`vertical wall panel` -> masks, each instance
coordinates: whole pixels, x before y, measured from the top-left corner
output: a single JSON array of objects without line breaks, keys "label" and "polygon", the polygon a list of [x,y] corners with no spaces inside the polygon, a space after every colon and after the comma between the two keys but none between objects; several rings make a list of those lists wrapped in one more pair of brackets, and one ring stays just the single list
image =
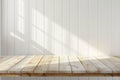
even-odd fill
[{"label": "vertical wall panel", "polygon": [[[21,1],[21,4],[20,4],[21,6],[20,7],[21,7],[21,16],[23,17],[21,18],[21,27],[20,27],[19,33],[20,33],[21,37],[23,40],[21,46],[22,48],[21,48],[21,52],[24,55],[24,52],[25,54],[29,55],[29,49],[28,46],[29,46],[29,43],[31,43],[29,42],[30,36],[29,34],[31,33],[29,32],[31,28],[30,27],[29,25],[30,23],[29,23],[29,16],[31,15],[29,14],[30,12],[29,12],[29,5],[30,4],[28,0],[20,0]],[[36,0],[34,0],[35,2]],[[37,15],[37,14],[36,14]],[[28,37],[29,36],[29,37]]]},{"label": "vertical wall panel", "polygon": [[8,48],[7,44],[8,40],[7,42],[8,38],[7,40],[7,11],[8,9],[7,4],[7,0],[3,0],[5,1],[2,1],[2,5],[3,3],[2,8],[2,26],[5,26],[3,27],[2,28],[2,36],[1,34],[2,38],[2,55],[6,55],[7,53],[7,48]]},{"label": "vertical wall panel", "polygon": [[120,0],[112,0],[112,29],[111,33],[112,31],[111,38],[112,44],[111,45],[115,47],[111,47],[112,49],[111,50],[111,54],[114,53],[113,55],[119,55],[118,52],[119,54],[120,45],[119,40],[120,42],[120,36],[119,38],[120,30],[119,32],[120,25],[120,21],[119,23],[120,19]]},{"label": "vertical wall panel", "polygon": [[88,40],[89,48],[89,56],[93,56],[91,55],[97,56],[98,49],[97,51],[98,47],[98,41],[97,43],[98,39],[98,34],[97,33],[98,29],[97,26],[98,28],[97,21],[97,0],[89,0],[89,4],[87,5],[89,5],[88,10],[89,8],[88,13],[89,13],[88,18],[89,22],[88,23],[89,29],[88,34],[89,32],[89,42]]},{"label": "vertical wall panel", "polygon": [[[36,41],[33,42],[34,48],[36,46],[36,50],[37,52],[36,53],[38,53],[40,52],[43,54],[46,52],[44,51],[45,50],[44,47],[46,47],[44,46],[44,38],[46,36],[44,32],[44,28],[45,26],[44,26],[44,14],[43,11],[44,11],[44,0],[36,0],[36,9],[35,10],[36,10],[36,25],[33,26],[36,27],[37,33],[36,34],[38,35],[36,36],[37,38],[36,38]],[[39,51],[39,47],[41,50]],[[37,46],[36,45],[37,45]],[[43,47],[43,48],[42,47]]]},{"label": "vertical wall panel", "polygon": [[[54,53],[55,47],[54,49],[55,45],[54,33],[54,29],[55,27],[54,23],[55,17],[54,19],[55,12],[54,14],[55,8],[54,10],[55,3],[54,5],[55,1],[56,0],[45,0],[45,14],[44,12],[45,20],[45,27],[44,25],[45,29],[45,35],[46,33],[45,37],[45,41],[44,39],[45,43],[45,48],[47,51],[52,53],[53,55]],[[47,53],[46,52],[46,54],[47,54]]]},{"label": "vertical wall panel", "polygon": [[[29,22],[30,29],[29,27],[30,31],[30,35],[29,33],[30,37],[28,38],[30,38],[29,42],[30,40],[29,45],[29,51],[32,52],[27,54],[31,54],[36,53],[36,51],[37,47],[33,45],[36,45],[37,41],[37,30],[36,32],[37,28],[36,24],[37,20],[37,7],[36,9],[37,3],[36,5],[37,0],[30,0],[29,2],[29,6],[30,14],[28,15],[32,16],[28,18],[30,19]],[[32,44],[31,45],[31,43],[32,43]]]},{"label": "vertical wall panel", "polygon": [[2,23],[1,19],[2,21],[2,13],[1,15],[2,11],[2,0],[0,0],[0,56],[1,54],[1,37],[2,33],[1,35],[2,31],[1,33],[2,29],[1,31],[2,27],[1,21]]},{"label": "vertical wall panel", "polygon": [[9,41],[8,39],[8,45],[6,45],[10,48],[8,48],[8,52],[11,52],[8,54],[14,54],[14,47],[15,49],[14,45],[14,41],[15,37],[13,36],[15,36],[14,29],[14,0],[8,0],[8,4],[9,2],[8,7],[8,23],[6,23],[10,26],[8,27],[7,25],[8,32],[7,33]]},{"label": "vertical wall panel", "polygon": [[[14,56],[15,54],[19,55],[23,53],[23,51],[26,55],[26,51],[24,51],[25,45],[26,47],[25,38],[25,34],[24,30],[25,24],[25,8],[26,10],[25,4],[25,0],[15,0],[14,3],[14,20],[13,18],[14,22],[14,26],[13,24],[14,28],[14,31],[13,29],[14,37],[13,35],[14,39]],[[27,33],[27,28],[26,31]]]},{"label": "vertical wall panel", "polygon": [[63,7],[62,11],[63,9],[62,13],[63,11],[62,16],[63,18],[62,19],[63,25],[61,26],[64,26],[63,31],[63,46],[64,44],[63,49],[63,54],[67,54],[67,56],[70,52],[70,28],[69,30],[70,24],[70,12],[69,14],[70,10],[70,7],[69,9],[70,3],[69,5],[70,1],[71,0],[63,0],[63,5],[62,9]]},{"label": "vertical wall panel", "polygon": [[79,32],[78,27],[79,27],[78,24],[78,10],[79,12],[78,7],[78,0],[70,0],[70,52],[71,50],[70,55],[78,54],[78,30]]},{"label": "vertical wall panel", "polygon": [[99,53],[99,55],[103,54],[104,55],[110,55],[111,49],[110,51],[111,44],[110,46],[111,42],[110,39],[111,41],[111,36],[110,38],[111,34],[111,0],[98,0],[98,22],[99,20],[98,24],[99,22],[98,31],[98,48],[100,49],[101,53]]},{"label": "vertical wall panel", "polygon": [[64,47],[63,38],[63,31],[65,30],[63,26],[63,12],[62,14],[63,10],[63,7],[62,9],[63,6],[62,7],[63,4],[63,0],[55,0],[55,5],[54,3],[55,6],[54,7],[55,11],[54,16],[55,20],[54,18],[54,27],[55,27],[53,32],[56,32],[54,33],[54,37],[53,37],[55,42],[55,46],[54,47],[55,53],[57,53],[57,55],[63,54],[63,45]]},{"label": "vertical wall panel", "polygon": [[[25,13],[25,15],[23,15],[23,22],[22,23],[23,24],[21,28],[21,33],[22,33],[22,35],[25,35],[25,37],[23,36],[25,39],[24,39],[25,40],[25,45],[22,45],[25,46],[26,48],[24,48],[22,53],[24,54],[24,52],[28,55],[30,55],[31,53],[30,53],[30,50],[33,51],[30,49],[30,47],[31,46],[30,43],[33,43],[31,42],[31,33],[32,31],[31,31],[31,25],[32,23],[29,22],[31,21],[31,17],[28,16],[33,16],[31,15],[31,12],[30,12],[32,9],[31,9],[30,3],[31,1],[30,0],[29,1],[28,0],[23,0],[26,3],[22,5],[25,6],[27,8],[23,9],[24,12],[23,12],[23,14]],[[26,18],[24,19],[24,18]],[[26,46],[25,45],[26,45]],[[27,50],[27,51],[26,51]]]},{"label": "vertical wall panel", "polygon": [[80,22],[78,23],[80,23],[79,34],[79,43],[80,55],[87,56],[89,53],[89,45],[88,47],[89,43],[88,45],[89,39],[89,29],[88,20],[89,22],[88,17],[88,12],[89,10],[88,9],[89,5],[88,7],[89,1],[90,0],[80,0],[80,5],[79,3],[80,7],[79,5],[80,9],[80,14],[79,12],[80,19],[79,17]]},{"label": "vertical wall panel", "polygon": [[[13,34],[14,33],[13,35],[14,39],[14,45],[13,43],[14,47],[14,53],[12,54],[16,55],[14,54],[18,55],[19,53],[19,51],[20,53],[22,49],[23,48],[18,48],[21,47],[22,44],[20,44],[19,39],[17,41],[18,36],[20,38],[21,37],[18,33],[17,29],[19,29],[17,28],[22,26],[22,25],[21,21],[18,16],[21,16],[22,12],[22,8],[21,5],[23,0],[14,0],[14,19],[13,17],[14,21],[14,26],[13,24],[14,28]],[[9,14],[10,14],[10,13],[9,12]],[[16,36],[16,37],[15,38],[15,36]],[[21,50],[20,50],[20,49],[21,49]]]}]

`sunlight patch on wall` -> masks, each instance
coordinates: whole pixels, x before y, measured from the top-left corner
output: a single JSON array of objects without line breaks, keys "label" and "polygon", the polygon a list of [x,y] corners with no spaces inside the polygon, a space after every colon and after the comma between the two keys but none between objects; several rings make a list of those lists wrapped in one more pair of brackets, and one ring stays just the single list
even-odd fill
[{"label": "sunlight patch on wall", "polygon": [[18,23],[18,27],[17,25],[18,29],[17,27],[18,31],[19,32],[21,33],[24,34],[24,30],[25,20],[24,21],[25,17],[24,14],[25,16],[25,10],[24,12],[25,8],[24,10],[25,5],[24,0],[18,0],[17,5],[18,6],[17,13],[17,17],[18,21],[17,19]]},{"label": "sunlight patch on wall", "polygon": [[[91,45],[87,42],[82,39],[78,36],[77,36],[69,31],[65,29],[60,25],[59,25],[53,21],[49,20],[48,18],[38,11],[34,9],[31,11],[33,12],[32,15],[32,40],[47,50],[56,55],[76,55],[87,56],[91,57],[96,56],[107,56],[107,55],[99,50],[95,47]],[[70,35],[70,44],[68,44],[68,39],[66,38]],[[64,36],[64,40],[63,38]],[[69,32],[69,35],[68,34]]]},{"label": "sunlight patch on wall", "polygon": [[24,39],[23,39],[12,32],[10,32],[10,35],[15,38],[19,40],[24,42]]},{"label": "sunlight patch on wall", "polygon": [[[44,36],[44,32],[42,31],[43,27],[43,23],[41,23],[41,20],[43,20],[42,16],[44,16],[42,14],[38,14],[38,11],[37,13],[34,9],[32,15],[32,40],[34,41],[41,46],[43,46],[44,48],[43,42],[44,44],[43,40]],[[39,22],[38,25],[36,21],[40,21]],[[39,16],[38,18],[36,17],[36,13],[38,17]],[[36,20],[37,18],[38,19],[40,20]]]}]

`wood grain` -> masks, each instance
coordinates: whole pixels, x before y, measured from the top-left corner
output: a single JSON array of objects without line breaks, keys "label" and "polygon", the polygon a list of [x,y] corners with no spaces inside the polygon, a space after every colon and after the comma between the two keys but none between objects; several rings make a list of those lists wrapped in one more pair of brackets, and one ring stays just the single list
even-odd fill
[{"label": "wood grain", "polygon": [[0,57],[0,76],[120,76],[120,59],[119,57],[115,57],[111,56],[106,58],[104,57],[90,57],[72,56],[60,56],[44,55],[46,56],[40,55],[32,55],[30,56],[8,56]]},{"label": "wood grain", "polygon": [[0,63],[0,73],[4,73],[8,72],[9,69],[15,65],[26,56],[19,56],[15,57],[17,56],[13,57],[7,60],[2,63]]},{"label": "wood grain", "polygon": [[24,67],[22,70],[22,73],[33,73],[34,70],[42,58],[42,56],[34,56]]},{"label": "wood grain", "polygon": [[78,58],[86,70],[86,72],[91,73],[98,73],[99,72],[95,66],[91,63],[89,59],[84,57],[78,56]]}]

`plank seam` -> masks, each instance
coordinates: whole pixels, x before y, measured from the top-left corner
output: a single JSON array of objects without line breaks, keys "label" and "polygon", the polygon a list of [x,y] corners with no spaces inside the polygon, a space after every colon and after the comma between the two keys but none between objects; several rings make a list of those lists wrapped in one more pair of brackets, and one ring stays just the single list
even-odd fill
[{"label": "plank seam", "polygon": [[111,68],[100,60],[101,59],[96,58],[96,59],[106,66],[112,70],[112,74],[113,73],[113,69]]},{"label": "plank seam", "polygon": [[43,55],[40,60],[33,70],[33,74],[35,71],[35,70],[38,66],[41,61],[44,57]]},{"label": "plank seam", "polygon": [[88,72],[82,61],[78,58],[80,57],[77,57],[79,61],[83,66],[86,71],[87,72]]},{"label": "plank seam", "polygon": [[67,57],[68,59],[71,70],[71,73],[73,73],[72,65],[71,65],[70,61],[69,56]]},{"label": "plank seam", "polygon": [[26,57],[23,58],[15,64],[8,69],[7,71],[8,73],[10,69],[24,60]]}]

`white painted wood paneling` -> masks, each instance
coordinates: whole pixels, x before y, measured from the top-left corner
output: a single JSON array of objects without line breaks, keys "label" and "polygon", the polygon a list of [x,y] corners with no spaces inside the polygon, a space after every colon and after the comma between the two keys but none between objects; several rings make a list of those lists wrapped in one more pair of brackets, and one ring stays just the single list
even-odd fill
[{"label": "white painted wood paneling", "polygon": [[[111,46],[112,50],[111,48],[111,55],[114,51],[115,54],[112,55],[120,55],[116,53],[120,52],[119,51],[120,43],[116,43],[119,41],[120,41],[119,33],[120,31],[119,30],[120,26],[119,28],[120,22],[119,23],[120,19],[120,7],[119,3],[120,5],[120,0],[112,0],[112,29],[111,33],[112,31],[111,35],[112,37],[111,38],[111,42],[112,48]],[[114,47],[113,48],[113,46],[114,46]]]},{"label": "white painted wood paneling", "polygon": [[[63,38],[63,43],[64,45],[62,50],[64,51],[61,53],[65,54],[69,54],[70,52],[70,33],[69,35],[70,31],[70,27],[69,29],[70,25],[70,16],[69,11],[70,13],[70,7],[69,9],[70,3],[69,5],[70,1],[71,0],[64,0],[61,2],[63,2],[62,6],[63,4],[62,11],[63,9],[62,13],[63,11],[62,16],[62,25],[63,25],[65,29],[63,31],[63,35],[61,36],[63,36],[62,40]],[[67,28],[67,32],[66,30]]]},{"label": "white painted wood paneling", "polygon": [[[2,52],[2,56],[3,54],[6,55],[7,51],[7,43],[4,42],[8,42],[7,41],[6,37],[7,39],[7,34],[6,29],[7,31],[6,27],[7,29],[7,0],[3,0],[5,1],[2,1],[2,26],[5,26],[3,27],[2,28],[2,36],[1,34],[2,38],[2,45],[1,43],[2,49],[1,48]],[[6,50],[5,48],[6,46]],[[3,33],[4,33],[4,34],[3,35]],[[4,40],[6,41],[3,41]]]},{"label": "white painted wood paneling", "polygon": [[[89,0],[88,7],[89,11],[88,9],[88,21],[89,19],[88,26],[88,30],[89,28],[88,32],[89,36],[88,37],[89,51],[89,56],[95,55],[96,57],[98,55],[98,51],[96,50],[97,48],[98,50],[98,32],[97,34],[98,28],[98,22],[97,24],[98,20],[97,22],[98,16],[97,17],[98,10],[97,12],[98,4],[97,6],[98,1],[97,3],[98,0]],[[92,49],[94,48],[90,46],[93,45],[96,49],[94,49]],[[96,55],[96,53],[97,53],[97,54]]]},{"label": "white painted wood paneling", "polygon": [[2,13],[1,15],[2,11],[1,13],[2,7],[2,1],[0,0],[0,56],[1,54],[1,32],[2,34],[1,30],[2,28],[1,19]]},{"label": "white painted wood paneling", "polygon": [[79,55],[90,56],[111,55],[119,55],[120,49],[119,25],[120,7],[119,5],[120,1],[118,0],[49,0],[16,0],[4,0],[2,8],[3,8],[2,12],[3,14],[2,19],[3,23],[2,34],[2,52],[5,56],[5,54],[12,55],[19,55],[24,54],[28,55],[33,54],[45,54],[66,55]]},{"label": "white painted wood paneling", "polygon": [[89,31],[88,20],[89,22],[88,17],[88,9],[89,5],[87,4],[89,4],[88,0],[80,0],[79,3],[79,8],[80,6],[79,11],[79,26],[80,24],[79,29],[79,43],[80,55],[82,55],[87,56],[89,53],[89,45],[88,47],[89,43],[88,44],[89,40]]},{"label": "white painted wood paneling", "polygon": [[[112,10],[111,12],[112,8],[111,10],[112,5],[111,4],[111,0],[98,0],[98,26],[99,24],[98,31],[98,47],[101,51],[103,54],[107,54],[110,55],[111,51],[111,22],[112,24],[111,20],[111,16],[112,18],[111,14]],[[101,53],[98,54],[101,55]]]},{"label": "white painted wood paneling", "polygon": [[63,10],[62,6],[63,4],[63,0],[53,0],[54,3],[53,6],[54,4],[53,8],[54,6],[53,11],[54,11],[53,16],[53,20],[51,19],[53,22],[53,24],[54,26],[52,30],[54,31],[52,31],[53,35],[51,39],[53,42],[54,44],[55,42],[53,49],[55,52],[53,53],[57,53],[57,55],[63,54],[63,49],[62,45],[64,44],[63,41],[63,28],[61,28],[61,25],[63,25],[63,12],[62,14]]},{"label": "white painted wood paneling", "polygon": [[79,41],[78,32],[79,30],[78,29],[79,25],[78,27],[78,17],[79,19],[78,15],[79,13],[77,12],[79,12],[78,8],[79,10],[78,6],[78,2],[80,1],[76,0],[70,0],[70,13],[69,11],[70,17],[70,27],[69,25],[70,29],[69,28],[70,32],[70,54],[68,55],[72,55],[77,54],[78,55],[79,54],[78,51],[78,39]]}]

